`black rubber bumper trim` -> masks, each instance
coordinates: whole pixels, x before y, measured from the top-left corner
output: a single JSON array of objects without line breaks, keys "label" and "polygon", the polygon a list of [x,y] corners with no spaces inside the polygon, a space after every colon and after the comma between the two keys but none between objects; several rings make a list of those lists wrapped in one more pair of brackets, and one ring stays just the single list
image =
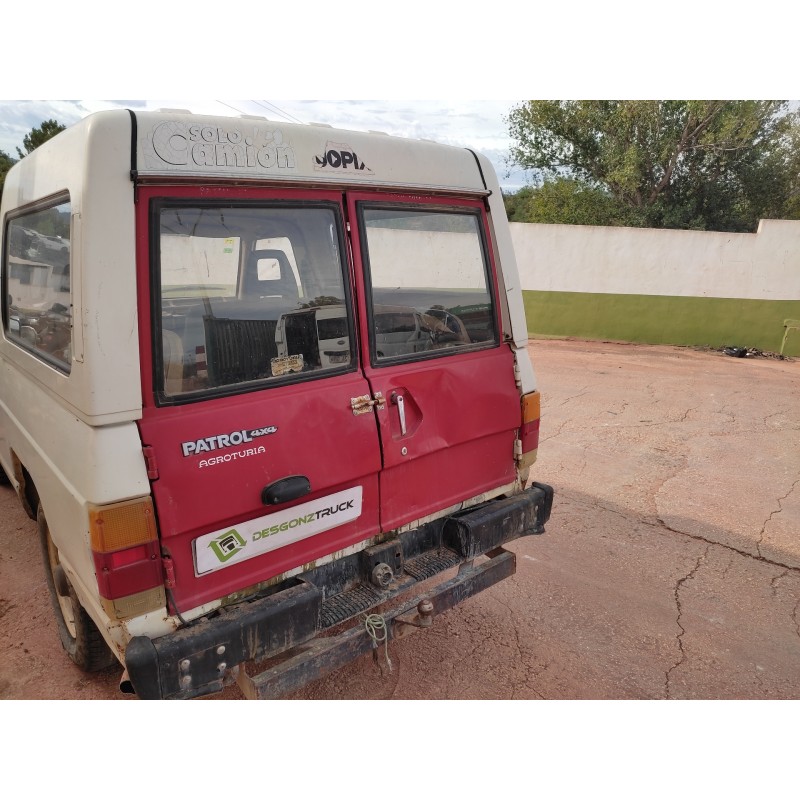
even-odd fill
[{"label": "black rubber bumper trim", "polygon": [[465,559],[469,559],[498,547],[518,537],[543,533],[545,524],[550,516],[554,493],[552,487],[545,484],[535,483],[520,494],[488,503],[466,513],[448,518],[444,526],[444,543],[455,550]]},{"label": "black rubber bumper trim", "polygon": [[[375,646],[364,625],[359,624],[335,636],[322,637],[299,647],[291,657],[253,677],[240,676],[239,684],[248,699],[278,699],[295,690],[340,668],[357,658],[371,651]],[[514,574],[516,567],[515,554],[498,548],[488,559],[480,564],[463,565],[458,575],[429,592],[420,593],[400,607],[383,613],[389,640],[414,632],[421,626],[412,619],[404,621],[401,617],[411,618],[420,603],[428,599],[433,605],[432,618]]]},{"label": "black rubber bumper trim", "polygon": [[152,640],[142,636],[131,638],[126,651],[126,669],[137,696],[142,699],[188,698],[221,691],[226,669],[248,660],[256,660],[282,653],[316,636],[323,593],[316,586],[298,581],[296,585],[270,596],[219,611],[216,615],[173,633]]}]

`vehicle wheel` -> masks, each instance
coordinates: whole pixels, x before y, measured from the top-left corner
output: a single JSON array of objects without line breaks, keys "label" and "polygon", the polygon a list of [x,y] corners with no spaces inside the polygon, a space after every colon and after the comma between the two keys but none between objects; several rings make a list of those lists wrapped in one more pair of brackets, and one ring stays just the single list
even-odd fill
[{"label": "vehicle wheel", "polygon": [[37,520],[46,579],[55,613],[57,627],[62,646],[72,661],[83,670],[91,672],[104,669],[115,663],[116,659],[92,620],[81,605],[75,592],[60,563],[58,550],[51,538],[48,525],[41,506],[38,507]]}]

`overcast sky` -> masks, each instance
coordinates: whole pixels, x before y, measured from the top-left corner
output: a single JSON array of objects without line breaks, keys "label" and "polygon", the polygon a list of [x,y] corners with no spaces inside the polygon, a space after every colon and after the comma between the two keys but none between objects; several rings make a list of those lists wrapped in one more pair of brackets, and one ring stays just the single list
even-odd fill
[{"label": "overcast sky", "polygon": [[239,114],[259,115],[275,121],[299,123],[320,122],[351,130],[374,130],[411,138],[427,138],[442,143],[475,149],[485,154],[494,165],[502,187],[513,191],[528,182],[525,172],[513,170],[507,164],[509,141],[505,118],[518,100],[338,100],[274,100],[179,100],[41,101],[0,101],[0,149],[15,158],[24,136],[46,119],[55,119],[62,124],[71,125],[90,113],[115,107],[136,109],[184,108],[196,113],[235,116]]},{"label": "overcast sky", "polygon": [[[155,0],[137,0],[134,12],[124,20],[108,13],[106,4],[85,0],[96,12],[90,25],[67,3],[39,0],[34,38],[12,32],[4,39],[0,110],[0,149],[13,157],[30,129],[51,117],[69,126],[93,111],[116,107],[139,109],[170,107],[220,115],[255,114],[276,121],[322,122],[355,130],[372,130],[473,148],[490,157],[502,186],[513,190],[529,182],[524,172],[509,171],[506,117],[513,106],[527,99],[718,97],[734,99],[797,96],[795,27],[775,22],[787,16],[781,0],[762,0],[757,13],[720,13],[718,5],[674,0],[667,6],[644,7],[639,0],[574,1],[569,4],[521,4],[505,0],[474,8],[454,0],[404,0],[402,5],[377,4],[370,0],[350,0],[344,5],[318,0],[265,5],[246,0],[225,6],[213,4],[206,10]],[[229,97],[272,97],[268,100],[24,100],[33,97]]]}]

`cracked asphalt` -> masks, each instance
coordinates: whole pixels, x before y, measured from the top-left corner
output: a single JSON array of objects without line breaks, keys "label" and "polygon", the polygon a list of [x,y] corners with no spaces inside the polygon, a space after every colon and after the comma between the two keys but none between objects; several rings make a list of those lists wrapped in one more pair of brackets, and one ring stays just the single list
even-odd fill
[{"label": "cracked asphalt", "polygon": [[[431,628],[390,644],[391,670],[381,648],[377,664],[369,655],[292,696],[309,699],[798,699],[800,688],[800,361],[732,358],[718,352],[659,346],[536,340],[529,345],[543,395],[540,451],[533,478],[555,486],[556,500],[545,535],[519,540],[509,547],[517,554],[517,575],[439,617]],[[0,698],[117,698],[118,669],[87,678],[60,653],[39,562],[25,557],[25,537],[35,544],[35,526],[16,510],[14,494],[3,488],[0,493]],[[231,686],[220,697],[239,699],[239,689]]]}]

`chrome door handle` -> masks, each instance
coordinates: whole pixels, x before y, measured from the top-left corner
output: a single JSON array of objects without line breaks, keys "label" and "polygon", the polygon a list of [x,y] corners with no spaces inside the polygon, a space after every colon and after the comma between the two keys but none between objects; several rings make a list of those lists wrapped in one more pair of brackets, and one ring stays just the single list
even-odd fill
[{"label": "chrome door handle", "polygon": [[397,406],[400,423],[401,435],[405,436],[407,431],[404,407],[404,399],[402,395],[393,392],[392,397],[392,402]]}]

